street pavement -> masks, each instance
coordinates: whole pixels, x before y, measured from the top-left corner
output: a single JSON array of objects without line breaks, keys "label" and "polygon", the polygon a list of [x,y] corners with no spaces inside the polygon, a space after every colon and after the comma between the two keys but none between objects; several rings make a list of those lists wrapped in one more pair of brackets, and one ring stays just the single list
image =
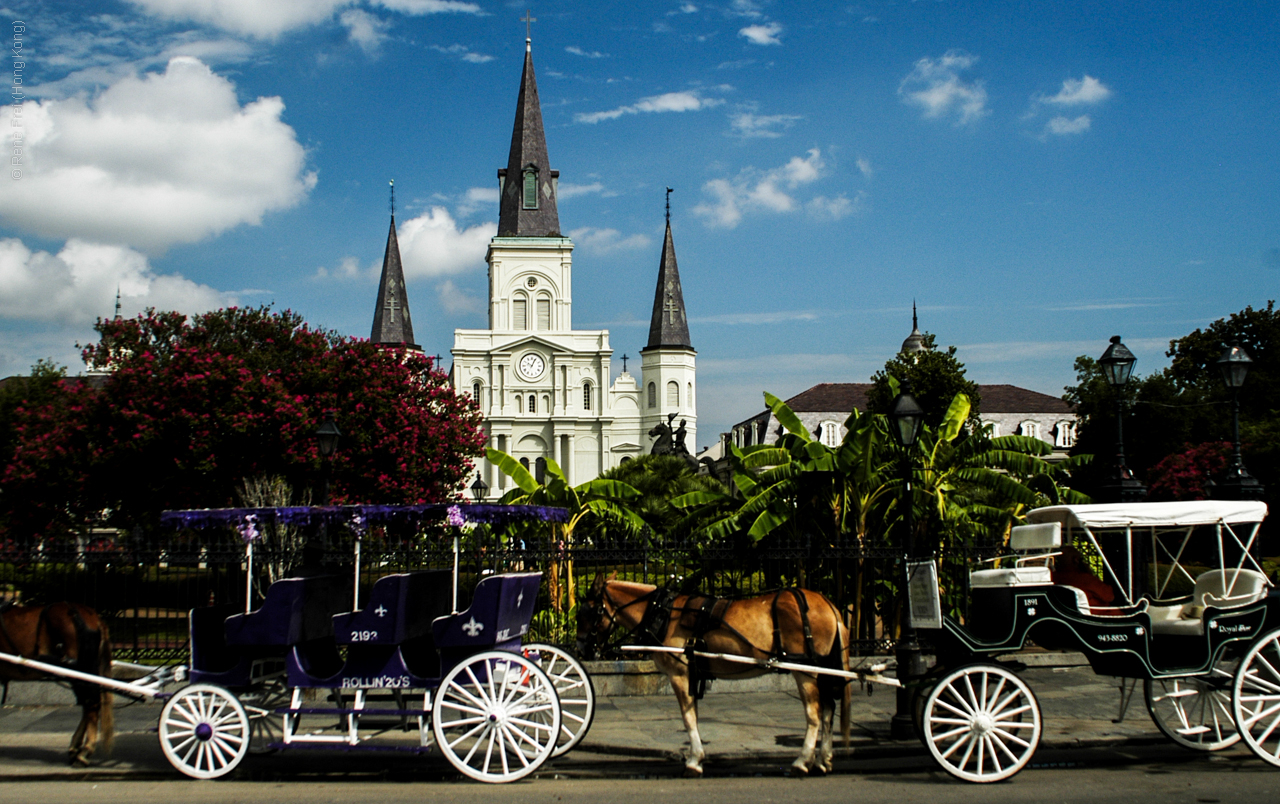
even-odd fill
[{"label": "street pavement", "polygon": [[[94,760],[89,768],[71,768],[66,763],[66,748],[80,715],[73,706],[7,706],[0,709],[0,781],[76,779],[93,780],[174,778],[178,776],[162,755],[155,732],[160,706],[153,703],[116,706],[117,740],[112,757]],[[591,731],[574,751],[545,765],[541,776],[631,778],[680,774],[686,737],[673,695],[600,697]],[[804,733],[804,717],[795,691],[734,692],[731,682],[716,682],[699,707],[701,732],[707,752],[706,773],[781,773],[797,755]],[[1039,757],[1055,750],[1129,748],[1166,742],[1146,714],[1140,685],[1123,723],[1115,723],[1119,697],[1115,679],[1097,676],[1087,666],[1029,667],[1021,674],[1040,701],[1045,724]],[[423,759],[354,752],[292,751],[272,755],[248,757],[235,774],[240,779],[310,778],[332,776],[388,778],[452,778],[457,775],[436,755]],[[896,703],[893,688],[873,687],[870,696],[855,685],[852,712],[852,745],[837,748],[837,770],[850,763],[929,764],[927,753],[919,740],[892,740],[888,726]]]}]

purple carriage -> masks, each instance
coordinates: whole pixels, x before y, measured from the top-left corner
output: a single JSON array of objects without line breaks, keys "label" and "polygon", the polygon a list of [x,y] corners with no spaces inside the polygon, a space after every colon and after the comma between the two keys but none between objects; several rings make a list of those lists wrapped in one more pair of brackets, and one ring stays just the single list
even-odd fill
[{"label": "purple carriage", "polygon": [[[190,612],[190,684],[169,695],[160,717],[159,734],[162,751],[175,768],[193,778],[214,779],[232,772],[247,754],[305,748],[426,753],[436,749],[463,775],[495,784],[520,779],[582,740],[591,722],[595,702],[588,677],[576,660],[551,645],[522,645],[534,612],[541,576],[535,572],[492,575],[479,581],[468,609],[457,611],[457,543],[454,569],[395,573],[378,578],[363,608],[358,608],[359,544],[356,540],[355,594],[351,578],[323,574],[277,580],[256,609],[220,605]],[[499,524],[526,519],[556,519],[564,511],[524,506],[475,505],[471,506],[353,506],[318,508],[228,509],[165,512],[164,522],[189,527],[275,522],[304,524],[444,519],[446,509],[471,521]],[[249,541],[245,559],[251,573],[253,550]]]}]

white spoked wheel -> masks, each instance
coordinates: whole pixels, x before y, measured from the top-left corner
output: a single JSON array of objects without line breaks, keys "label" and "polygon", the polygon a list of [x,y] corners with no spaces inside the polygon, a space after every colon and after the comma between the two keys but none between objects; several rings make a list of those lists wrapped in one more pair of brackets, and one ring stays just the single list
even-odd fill
[{"label": "white spoked wheel", "polygon": [[159,735],[162,751],[173,766],[187,776],[199,779],[214,779],[231,772],[243,759],[248,751],[250,739],[249,719],[244,708],[234,695],[222,687],[205,684],[193,684],[182,689],[167,701],[160,714]]},{"label": "white spoked wheel", "polygon": [[1231,686],[1236,669],[1235,662],[1219,662],[1209,676],[1146,680],[1143,685],[1146,705],[1154,723],[1165,736],[1182,747],[1199,751],[1217,751],[1232,746],[1241,739],[1232,711],[1231,702]]},{"label": "white spoked wheel", "polygon": [[1232,711],[1244,741],[1257,756],[1275,766],[1280,766],[1280,630],[1274,630],[1257,641],[1241,661],[1232,689]]},{"label": "white spoked wheel", "polygon": [[1032,758],[1041,736],[1042,724],[1038,702],[1028,686],[1011,671],[996,665],[969,665],[948,673],[934,687],[926,700],[923,713],[924,741],[933,757],[947,772],[965,781],[985,783],[1007,779],[1019,772]]},{"label": "white spoked wheel", "polygon": [[573,657],[563,650],[551,645],[537,643],[523,646],[522,652],[525,657],[534,660],[552,681],[560,701],[561,721],[560,732],[552,756],[557,757],[567,753],[585,737],[592,723],[595,709],[594,691],[584,667]]},{"label": "white spoked wheel", "polygon": [[249,755],[261,755],[273,753],[278,750],[277,746],[283,742],[283,716],[275,713],[276,709],[289,704],[289,691],[279,679],[258,690],[242,694],[239,699],[244,707],[249,718],[250,734]]},{"label": "white spoked wheel", "polygon": [[442,681],[432,705],[432,726],[437,746],[451,764],[464,774],[479,781],[494,783],[515,781],[533,772],[553,754],[561,728],[560,705],[552,681],[533,661],[514,653],[491,651],[468,658],[453,669]]}]

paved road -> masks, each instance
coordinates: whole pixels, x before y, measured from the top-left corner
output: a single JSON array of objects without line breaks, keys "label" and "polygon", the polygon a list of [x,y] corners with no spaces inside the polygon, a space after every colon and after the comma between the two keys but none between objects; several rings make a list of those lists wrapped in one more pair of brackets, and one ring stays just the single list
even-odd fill
[{"label": "paved road", "polygon": [[114,781],[0,782],[0,803],[33,804],[44,802],[135,804],[140,801],[231,802],[282,804],[348,804],[353,801],[420,804],[424,797],[438,797],[453,804],[507,800],[523,803],[606,804],[624,802],[723,804],[798,802],[805,804],[898,804],[921,801],[984,804],[1067,802],[1074,804],[1216,804],[1221,801],[1260,804],[1280,800],[1280,773],[1237,750],[1214,756],[1193,756],[1166,746],[1131,749],[1093,749],[1045,752],[1036,765],[1008,782],[992,785],[966,785],[911,759],[878,761],[880,768],[869,768],[853,760],[842,760],[833,776],[801,780],[781,778],[768,768],[740,764],[697,781],[674,778],[670,765],[652,760],[620,760],[634,775],[629,778],[540,778],[498,788],[476,783],[426,780],[422,783],[371,782],[365,776],[320,780],[303,776],[253,782],[198,782],[183,780],[148,782]]}]

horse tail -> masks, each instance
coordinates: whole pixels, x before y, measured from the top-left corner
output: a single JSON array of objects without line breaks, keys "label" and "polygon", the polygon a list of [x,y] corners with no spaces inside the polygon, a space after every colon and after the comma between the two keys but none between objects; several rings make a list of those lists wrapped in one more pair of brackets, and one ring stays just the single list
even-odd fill
[{"label": "horse tail", "polygon": [[[843,744],[847,749],[851,744],[851,716],[853,683],[845,683],[842,692],[840,721]],[[846,634],[842,644],[841,659],[841,668],[848,673],[850,666],[851,638],[846,629]],[[843,619],[839,617],[838,621],[843,627]]]},{"label": "horse tail", "polygon": [[[102,687],[100,691],[99,730],[99,745],[105,756],[109,756],[113,748],[115,734],[113,704],[114,696],[108,688]],[[99,675],[108,678],[112,677],[113,669],[112,653],[107,624],[100,621]]]}]

